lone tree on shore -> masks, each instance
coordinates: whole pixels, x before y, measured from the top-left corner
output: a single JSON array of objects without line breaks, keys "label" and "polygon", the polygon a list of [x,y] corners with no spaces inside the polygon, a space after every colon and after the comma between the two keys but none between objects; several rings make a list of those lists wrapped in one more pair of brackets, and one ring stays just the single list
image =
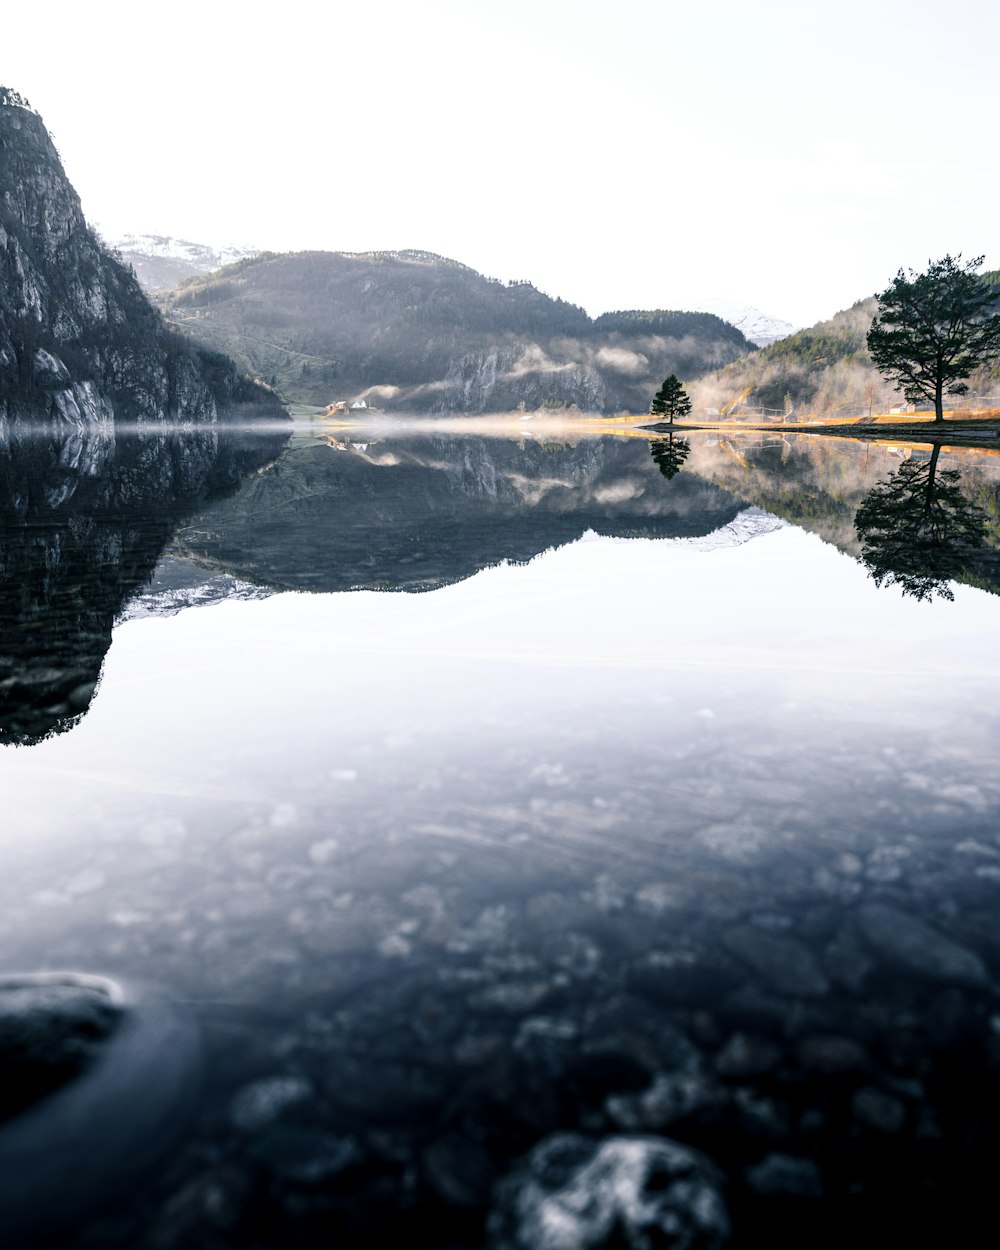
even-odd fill
[{"label": "lone tree on shore", "polygon": [[665,380],[653,399],[650,406],[650,414],[659,417],[666,417],[671,425],[676,417],[685,417],[691,413],[692,403],[675,375],[672,375]]},{"label": "lone tree on shore", "polygon": [[878,312],[867,335],[867,345],[875,366],[901,390],[908,402],[933,401],[936,422],[943,421],[943,394],[962,395],[968,392],[967,378],[977,367],[992,359],[1000,348],[1000,314],[994,313],[1000,292],[976,273],[985,259],[978,257],[963,263],[960,256],[947,256],[930,264],[924,273],[899,271],[890,286],[878,296]]}]

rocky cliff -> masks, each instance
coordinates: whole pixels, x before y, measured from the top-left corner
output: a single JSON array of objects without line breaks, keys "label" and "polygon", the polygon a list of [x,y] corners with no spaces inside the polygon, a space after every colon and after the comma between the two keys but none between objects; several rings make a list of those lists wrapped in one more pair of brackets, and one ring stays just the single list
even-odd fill
[{"label": "rocky cliff", "polygon": [[225,411],[257,416],[281,416],[280,404],[268,389],[242,376],[226,357],[198,350],[168,330],[147,300],[133,274],[105,249],[84,219],[80,203],[41,119],[16,92],[0,87],[0,434],[16,425],[49,421],[81,427],[110,426],[115,420],[213,422]]}]

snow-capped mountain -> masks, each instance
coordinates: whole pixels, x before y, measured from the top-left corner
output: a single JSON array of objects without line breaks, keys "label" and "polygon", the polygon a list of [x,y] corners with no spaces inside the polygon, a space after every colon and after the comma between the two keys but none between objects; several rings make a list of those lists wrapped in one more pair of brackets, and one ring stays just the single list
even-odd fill
[{"label": "snow-capped mountain", "polygon": [[211,272],[236,261],[259,254],[261,249],[240,247],[218,247],[176,238],[151,234],[128,234],[114,238],[102,233],[107,244],[118,252],[126,263],[132,265],[140,282],[146,290],[157,290],[172,286],[184,278],[197,274]]},{"label": "snow-capped mountain", "polygon": [[798,328],[790,323],[762,312],[755,307],[724,299],[713,297],[707,300],[696,303],[693,310],[713,313],[738,328],[751,342],[763,347],[796,332]]}]

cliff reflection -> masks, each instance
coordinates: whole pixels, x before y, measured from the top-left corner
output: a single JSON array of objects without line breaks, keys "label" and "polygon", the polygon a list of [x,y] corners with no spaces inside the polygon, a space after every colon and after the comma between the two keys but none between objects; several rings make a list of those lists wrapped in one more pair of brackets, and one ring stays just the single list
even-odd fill
[{"label": "cliff reflection", "polygon": [[230,431],[204,428],[131,435],[107,430],[52,432],[9,439],[0,445],[0,743],[31,743],[69,728],[89,709],[117,615],[151,576],[161,553],[183,517],[204,498],[232,491],[245,475],[274,458],[287,438],[285,433]]},{"label": "cliff reflection", "polygon": [[957,578],[969,567],[973,552],[983,544],[986,534],[986,513],[962,494],[958,470],[938,470],[941,444],[935,444],[929,461],[908,460],[889,478],[873,487],[856,513],[855,522],[863,561],[877,585],[896,585],[906,594],[923,601],[937,595],[950,600],[954,598],[948,582]]}]

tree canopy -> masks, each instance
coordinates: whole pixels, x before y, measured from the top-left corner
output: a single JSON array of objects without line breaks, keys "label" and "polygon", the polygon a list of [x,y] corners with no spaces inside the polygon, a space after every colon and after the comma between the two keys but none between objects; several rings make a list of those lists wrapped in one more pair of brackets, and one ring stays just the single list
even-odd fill
[{"label": "tree canopy", "polygon": [[943,421],[943,394],[963,395],[969,391],[965,379],[1000,350],[1000,314],[995,313],[999,292],[977,273],[985,258],[977,257],[963,263],[960,257],[945,256],[920,273],[899,271],[889,287],[878,296],[878,311],[866,338],[872,361],[903,393],[910,403],[933,401],[936,421]]},{"label": "tree canopy", "polygon": [[667,418],[671,425],[676,417],[685,417],[691,412],[692,404],[683,387],[675,375],[670,375],[663,383],[651,402],[650,411],[651,415]]}]

